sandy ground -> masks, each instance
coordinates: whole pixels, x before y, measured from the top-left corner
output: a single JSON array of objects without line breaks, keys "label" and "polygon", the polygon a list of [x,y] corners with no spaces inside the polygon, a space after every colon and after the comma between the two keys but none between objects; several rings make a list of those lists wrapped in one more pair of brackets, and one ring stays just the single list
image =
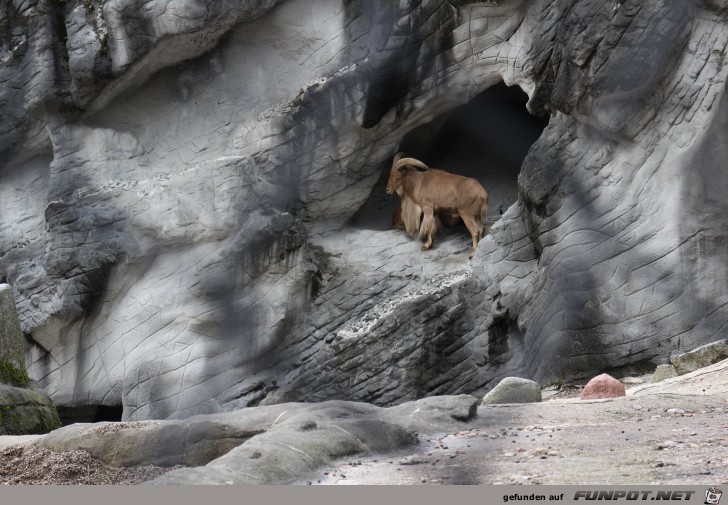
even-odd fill
[{"label": "sandy ground", "polygon": [[657,384],[650,384],[647,377],[633,382],[627,397],[605,400],[582,401],[578,399],[579,390],[565,390],[541,403],[517,405],[495,405],[478,407],[478,417],[459,432],[419,435],[420,443],[412,449],[384,457],[376,456],[341,462],[307,476],[296,483],[313,485],[392,484],[540,484],[567,485],[590,484],[623,485],[632,484],[703,485],[710,486],[728,483],[728,359],[718,365]]}]

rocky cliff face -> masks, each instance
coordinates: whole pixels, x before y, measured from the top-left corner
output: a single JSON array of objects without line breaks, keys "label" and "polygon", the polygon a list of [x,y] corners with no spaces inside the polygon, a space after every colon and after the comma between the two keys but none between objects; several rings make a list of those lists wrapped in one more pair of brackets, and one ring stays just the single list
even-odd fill
[{"label": "rocky cliff face", "polygon": [[[727,5],[717,1],[415,1],[298,0],[274,1],[9,0],[0,11],[0,276],[12,285],[24,331],[29,372],[61,406],[122,405],[125,419],[169,418],[288,400],[352,399],[387,405],[438,393],[483,393],[508,374],[544,381],[623,372],[664,362],[669,354],[721,338],[728,310],[727,230],[723,199],[728,105],[724,102]],[[471,262],[467,260],[468,236],[463,230],[443,233],[434,250],[422,254],[417,243],[389,226],[395,200],[384,196],[384,183],[393,154],[402,147],[432,165],[478,177],[491,194],[490,231]],[[502,83],[527,93],[527,106],[506,115],[512,104]],[[525,108],[548,126],[521,118]],[[464,135],[453,123],[472,125]]]}]

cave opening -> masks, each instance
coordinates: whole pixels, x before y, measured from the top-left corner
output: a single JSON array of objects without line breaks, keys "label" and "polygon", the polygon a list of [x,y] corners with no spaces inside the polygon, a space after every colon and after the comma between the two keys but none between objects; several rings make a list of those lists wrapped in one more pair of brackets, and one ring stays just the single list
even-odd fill
[{"label": "cave opening", "polygon": [[123,413],[123,406],[119,405],[85,405],[72,407],[57,406],[57,410],[62,426],[77,423],[116,422],[121,421]]},{"label": "cave opening", "polygon": [[[477,179],[489,193],[489,208],[486,220],[486,233],[492,225],[518,198],[517,181],[521,166],[531,146],[538,138],[548,123],[548,117],[533,116],[525,109],[529,97],[517,86],[507,86],[501,82],[481,93],[468,103],[458,107],[411,131],[402,140],[398,150],[422,161],[429,166]],[[392,230],[392,215],[399,202],[399,196],[386,194],[385,190],[391,165],[389,160],[383,168],[381,177],[375,185],[368,199],[348,223],[355,228],[375,230]]]}]

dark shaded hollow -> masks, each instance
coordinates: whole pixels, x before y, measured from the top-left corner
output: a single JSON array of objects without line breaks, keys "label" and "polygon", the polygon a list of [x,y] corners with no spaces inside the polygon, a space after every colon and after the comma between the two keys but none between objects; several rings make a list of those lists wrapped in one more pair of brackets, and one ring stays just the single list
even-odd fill
[{"label": "dark shaded hollow", "polygon": [[[434,120],[413,130],[402,139],[398,150],[422,161],[431,167],[478,179],[489,194],[489,208],[485,231],[518,199],[517,179],[523,161],[531,146],[541,134],[548,122],[548,118],[532,116],[526,109],[527,95],[517,86],[508,87],[501,82],[478,95],[470,102],[438,117]],[[354,228],[380,230],[392,230],[392,215],[399,202],[398,195],[388,195],[385,190],[391,166],[391,160],[383,167],[382,175],[366,201],[348,223]]]},{"label": "dark shaded hollow", "polygon": [[123,406],[87,405],[84,406],[70,407],[57,406],[57,411],[62,424],[64,426],[75,423],[89,423],[110,421],[117,422],[122,420]]}]

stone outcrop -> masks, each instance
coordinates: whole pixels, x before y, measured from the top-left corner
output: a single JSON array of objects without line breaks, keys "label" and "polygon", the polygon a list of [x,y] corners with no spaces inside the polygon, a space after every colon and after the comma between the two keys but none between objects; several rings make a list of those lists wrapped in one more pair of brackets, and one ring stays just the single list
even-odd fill
[{"label": "stone outcrop", "polygon": [[109,466],[120,467],[151,464],[161,466],[185,465],[191,467],[173,471],[157,480],[157,484],[283,484],[292,482],[304,474],[345,456],[383,454],[416,444],[418,431],[432,432],[463,429],[476,415],[478,399],[467,395],[428,398],[386,409],[356,402],[332,401],[315,404],[284,404],[244,409],[232,412],[195,416],[182,420],[84,424],[79,423],[64,427],[27,443],[57,452],[82,449]]},{"label": "stone outcrop", "polygon": [[19,435],[39,433],[45,433],[60,426],[60,421],[55,406],[45,392],[28,389],[29,381],[25,366],[23,347],[23,339],[11,287],[6,284],[0,284],[0,435]]},{"label": "stone outcrop", "polygon": [[[724,158],[728,105],[724,97],[727,69],[721,57],[728,42],[726,11],[719,2],[550,0],[442,1],[237,0],[233,2],[105,0],[12,0],[3,4],[0,19],[0,276],[13,286],[23,332],[31,342],[25,354],[29,372],[60,406],[123,406],[124,419],[176,418],[280,401],[344,398],[388,405],[435,394],[470,393],[481,396],[505,376],[522,376],[539,382],[586,379],[601,369],[616,375],[653,367],[669,356],[718,339],[728,313]],[[382,176],[401,145],[429,146],[456,107],[474,103],[501,82],[526,92],[528,112],[549,119],[511,182],[504,183],[496,150],[468,163],[491,194],[513,193],[491,207],[489,233],[468,262],[466,233],[448,232],[429,253],[389,224],[395,200],[384,199]],[[479,115],[474,138],[522,137],[522,129],[510,130],[510,114]],[[442,157],[430,163],[458,172],[454,158]]]},{"label": "stone outcrop", "polygon": [[0,382],[15,386],[27,386],[29,381],[25,366],[23,343],[23,338],[11,286],[7,284],[0,284]]},{"label": "stone outcrop", "polygon": [[656,393],[671,395],[681,395],[716,396],[728,394],[728,358],[712,365],[675,377],[666,379],[660,382],[641,385],[630,388],[627,392],[627,396],[641,396]]},{"label": "stone outcrop", "polygon": [[678,375],[692,372],[701,368],[707,367],[728,358],[728,339],[722,339],[699,347],[688,352],[671,356],[670,360]]}]

